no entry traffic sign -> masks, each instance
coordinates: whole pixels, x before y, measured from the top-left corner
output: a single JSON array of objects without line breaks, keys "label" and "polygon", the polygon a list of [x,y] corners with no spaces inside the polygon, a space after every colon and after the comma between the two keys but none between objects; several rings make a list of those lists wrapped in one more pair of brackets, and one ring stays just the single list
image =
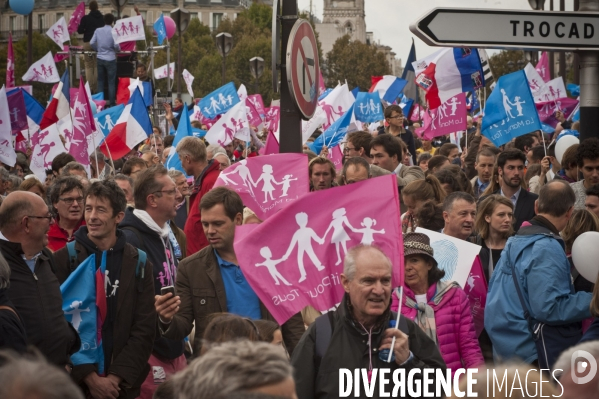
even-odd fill
[{"label": "no entry traffic sign", "polygon": [[291,32],[287,46],[286,57],[286,63],[287,79],[291,95],[304,118],[308,119],[312,117],[316,109],[318,103],[319,71],[319,64],[318,53],[315,36],[312,28],[309,22],[299,18],[295,23]]},{"label": "no entry traffic sign", "polygon": [[409,27],[411,31],[429,45],[452,47],[477,47],[560,50],[599,50],[599,13],[583,12],[555,12],[539,11],[464,9],[452,8],[434,8]]}]

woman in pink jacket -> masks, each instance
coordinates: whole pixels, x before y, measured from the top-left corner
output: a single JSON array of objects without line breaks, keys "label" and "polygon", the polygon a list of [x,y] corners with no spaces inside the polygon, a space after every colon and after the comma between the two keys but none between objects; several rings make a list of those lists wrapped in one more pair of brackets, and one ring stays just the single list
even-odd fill
[{"label": "woman in pink jacket", "polygon": [[[477,368],[482,365],[484,361],[475,332],[473,321],[467,296],[459,285],[455,282],[440,282],[446,273],[438,268],[428,236],[421,233],[409,233],[404,236],[405,282],[401,313],[419,325],[427,335],[437,343],[443,358],[453,375],[458,368]],[[392,310],[397,311],[399,301],[397,297],[393,295]]]}]

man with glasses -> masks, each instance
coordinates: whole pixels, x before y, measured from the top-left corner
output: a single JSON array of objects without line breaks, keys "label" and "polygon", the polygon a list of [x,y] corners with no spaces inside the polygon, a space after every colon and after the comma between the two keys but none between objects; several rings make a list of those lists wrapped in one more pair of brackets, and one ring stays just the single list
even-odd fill
[{"label": "man with glasses", "polygon": [[74,240],[74,234],[85,222],[83,218],[83,198],[84,186],[78,178],[71,176],[62,176],[55,180],[49,190],[49,198],[54,211],[56,222],[50,228],[48,232],[48,248],[54,252],[64,247],[69,242]]},{"label": "man with glasses", "polygon": [[154,281],[152,277],[152,265],[150,260],[143,257],[144,253],[127,243],[126,237],[121,230],[117,229],[118,223],[123,219],[126,206],[125,194],[113,180],[94,182],[85,194],[84,212],[86,224],[75,233],[75,242],[55,253],[56,277],[63,284],[72,272],[86,259],[93,254],[98,268],[101,264],[103,255],[106,254],[106,267],[104,279],[104,294],[106,298],[106,315],[101,329],[104,358],[104,373],[100,373],[95,362],[79,364],[74,367],[71,376],[89,398],[136,398],[139,394],[140,386],[150,369],[147,365],[156,331],[156,317],[153,311]]},{"label": "man with glasses", "polygon": [[11,268],[10,284],[7,293],[26,329],[28,345],[34,346],[53,364],[71,370],[69,355],[78,350],[81,344],[78,334],[66,320],[62,310],[62,299],[59,281],[54,273],[52,253],[43,247],[48,244],[47,233],[52,222],[52,217],[47,206],[41,197],[31,192],[19,191],[9,194],[0,205],[0,250]]},{"label": "man with glasses", "polygon": [[385,108],[384,114],[385,120],[389,127],[380,126],[378,130],[378,134],[390,134],[396,137],[401,138],[406,145],[410,154],[412,154],[412,161],[415,166],[416,164],[416,149],[412,132],[404,128],[404,121],[406,120],[404,116],[403,111],[399,105],[391,105]]},{"label": "man with glasses", "polygon": [[[184,199],[180,191],[164,166],[158,165],[149,168],[140,173],[135,183],[134,192],[135,209],[127,209],[123,220],[119,226],[125,234],[128,243],[145,251],[148,255],[148,259],[154,266],[153,272],[154,290],[154,295],[161,295],[161,288],[175,285],[178,263],[182,250],[171,229],[170,221],[176,217],[177,207]],[[154,373],[149,373],[141,388],[141,398],[151,398],[154,391],[164,380],[187,366],[184,354],[184,341],[157,337],[149,361]]]}]

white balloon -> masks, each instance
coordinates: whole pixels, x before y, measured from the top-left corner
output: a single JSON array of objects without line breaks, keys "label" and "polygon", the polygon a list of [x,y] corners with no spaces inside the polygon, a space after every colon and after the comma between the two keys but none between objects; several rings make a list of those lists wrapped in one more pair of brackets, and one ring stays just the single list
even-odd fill
[{"label": "white balloon", "polygon": [[[570,135],[566,135],[559,139],[555,147],[555,152],[556,158],[561,165],[563,155],[567,149],[573,145],[581,143],[577,137]],[[564,165],[561,166],[564,167]]]},{"label": "white balloon", "polygon": [[599,273],[599,232],[594,231],[590,231],[584,233],[577,237],[572,246],[572,259],[575,267],[582,277],[594,284]]}]

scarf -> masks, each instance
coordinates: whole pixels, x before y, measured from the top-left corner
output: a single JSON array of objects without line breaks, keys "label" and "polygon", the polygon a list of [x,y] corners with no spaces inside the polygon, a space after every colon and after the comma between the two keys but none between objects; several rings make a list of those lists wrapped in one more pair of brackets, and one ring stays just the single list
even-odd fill
[{"label": "scarf", "polygon": [[145,225],[158,234],[162,238],[168,237],[170,229],[168,223],[164,226],[160,227],[147,212],[143,210],[135,209],[133,212],[134,215],[142,221]]},{"label": "scarf", "polygon": [[[430,338],[438,345],[436,330],[435,314],[433,308],[427,303],[416,303],[413,299],[406,296],[405,299],[406,306],[417,309],[417,315],[415,321],[416,323],[426,334]],[[432,300],[435,305],[438,305],[442,300],[445,294],[455,287],[459,287],[458,283],[454,281],[445,282],[439,281],[436,287],[436,293]]]}]

